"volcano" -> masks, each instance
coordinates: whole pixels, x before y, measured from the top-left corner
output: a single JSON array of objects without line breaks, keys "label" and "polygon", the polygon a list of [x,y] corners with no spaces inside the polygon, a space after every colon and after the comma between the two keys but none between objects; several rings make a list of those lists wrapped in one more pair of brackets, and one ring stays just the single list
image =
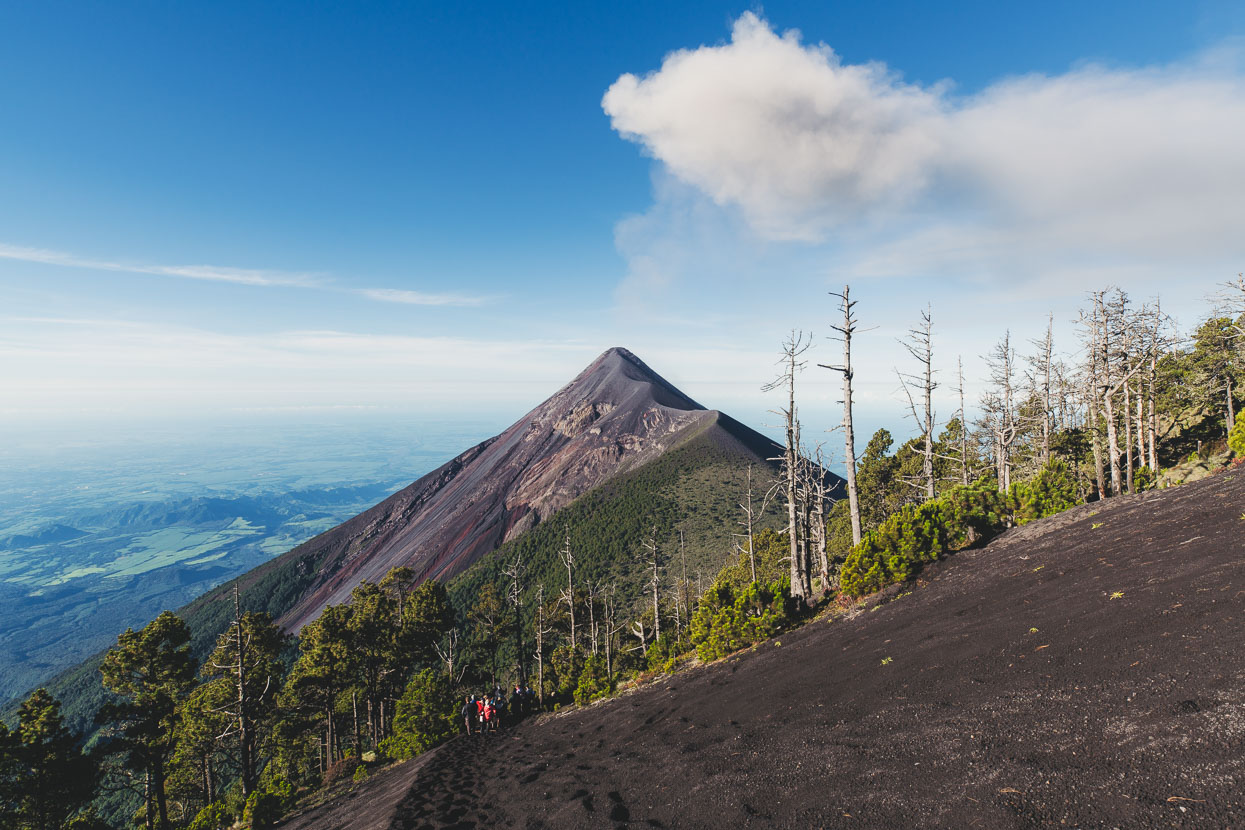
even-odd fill
[{"label": "volcano", "polygon": [[749,464],[768,465],[782,450],[776,443],[718,411],[706,409],[660,376],[630,351],[616,346],[603,353],[573,380],[502,433],[475,446],[365,512],[242,577],[244,588],[279,572],[286,576],[270,590],[287,598],[272,610],[286,629],[296,633],[328,605],[344,602],[360,581],[379,581],[392,567],[407,566],[421,579],[450,580],[500,545],[544,521],[588,491],[660,457],[694,438],[711,442]]}]

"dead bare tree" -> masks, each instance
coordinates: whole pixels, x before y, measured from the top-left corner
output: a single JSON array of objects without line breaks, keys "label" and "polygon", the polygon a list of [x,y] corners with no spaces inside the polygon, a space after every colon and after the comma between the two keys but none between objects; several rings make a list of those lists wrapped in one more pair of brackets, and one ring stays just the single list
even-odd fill
[{"label": "dead bare tree", "polygon": [[986,358],[992,387],[983,400],[984,420],[992,437],[998,488],[1000,492],[1005,492],[1011,487],[1012,447],[1019,433],[1015,407],[1015,353],[1010,342],[1010,330]]},{"label": "dead bare tree", "polygon": [[783,344],[783,356],[778,363],[782,368],[776,379],[762,387],[763,392],[784,389],[787,394],[787,405],[773,412],[784,418],[786,444],[782,462],[782,484],[787,502],[791,589],[792,597],[805,601],[812,599],[803,536],[800,532],[800,502],[798,493],[801,461],[800,452],[800,428],[795,400],[795,377],[807,365],[802,356],[811,348],[811,337],[794,330]]},{"label": "dead bare tree", "polygon": [[611,584],[603,593],[604,635],[607,676],[610,683],[614,683],[614,639],[626,626],[626,621],[618,622],[617,595],[617,584]]},{"label": "dead bare tree", "polygon": [[1041,406],[1040,441],[1040,461],[1042,465],[1049,463],[1051,454],[1052,419],[1053,413],[1052,396],[1053,346],[1053,313],[1048,315],[1048,325],[1043,340],[1030,341],[1037,349],[1036,353],[1028,358],[1030,369],[1030,383]]},{"label": "dead bare tree", "polygon": [[[754,526],[755,518],[752,483],[752,466],[747,467],[747,481],[744,501],[739,504],[744,517],[737,522],[746,531],[742,535],[746,542],[746,548],[738,542],[737,547],[748,555],[752,582],[757,583],[756,563],[754,541]],[[764,513],[764,503],[760,512]]]},{"label": "dead bare tree", "polygon": [[273,678],[269,674],[261,693],[256,695],[250,686],[257,681],[254,672],[260,668],[250,652],[251,635],[244,627],[244,620],[240,607],[239,587],[236,581],[233,588],[235,617],[222,639],[223,651],[232,657],[228,663],[211,662],[212,667],[232,677],[235,696],[231,703],[214,711],[229,715],[231,719],[228,727],[217,739],[236,736],[237,742],[236,758],[239,769],[239,780],[243,794],[249,795],[258,783],[260,770],[257,763],[255,721],[258,711],[259,702],[265,698],[272,687]]},{"label": "dead bare tree", "polygon": [[661,559],[660,548],[657,542],[657,531],[654,525],[648,540],[642,547],[642,560],[651,570],[649,585],[652,592],[654,620],[653,637],[654,642],[660,639],[661,634],[660,617],[660,589],[661,585],[660,574]]},{"label": "dead bare tree", "polygon": [[514,558],[503,572],[510,580],[510,585],[508,591],[508,598],[514,613],[514,631],[519,683],[523,686],[527,685],[527,668],[523,634],[523,593],[525,589],[526,566],[523,560],[522,550],[518,549]]},{"label": "dead bare tree", "polygon": [[554,631],[552,626],[548,624],[545,615],[544,588],[543,583],[538,586],[536,601],[535,631],[536,649],[535,654],[538,672],[538,687],[537,691],[539,704],[542,708],[544,704],[543,697],[544,688],[543,675],[545,637]]},{"label": "dead bare tree", "polygon": [[850,286],[845,284],[842,294],[831,292],[831,296],[840,297],[840,307],[843,317],[842,326],[832,324],[831,328],[837,332],[843,344],[843,364],[839,366],[819,364],[820,367],[840,372],[843,378],[843,398],[841,402],[843,407],[842,426],[845,444],[846,483],[853,540],[853,545],[859,544],[862,536],[859,500],[856,479],[856,458],[854,446],[852,390],[853,371],[851,359],[851,341],[857,330],[857,322],[853,312],[855,301],[849,300]]},{"label": "dead bare tree", "polygon": [[460,682],[468,667],[459,660],[459,643],[460,633],[458,627],[453,627],[445,634],[440,643],[434,643],[433,647],[440,660],[444,663],[447,676],[453,685]]},{"label": "dead bare tree", "polygon": [[595,656],[598,651],[598,626],[596,620],[596,605],[601,587],[587,580],[585,592],[586,605],[589,615],[589,629],[590,653]]},{"label": "dead bare tree", "polygon": [[[912,419],[921,431],[923,443],[922,454],[922,484],[926,501],[936,496],[934,468],[934,412],[932,400],[933,393],[938,384],[932,379],[935,371],[932,367],[932,308],[928,306],[921,313],[921,321],[909,331],[907,336],[899,341],[919,365],[918,374],[896,372],[908,400]],[[918,388],[923,406],[920,415],[911,390],[914,385]]]},{"label": "dead bare tree", "polygon": [[[679,548],[681,564],[681,593],[683,600],[685,615],[688,622],[690,622],[691,610],[690,608],[689,585],[687,573],[687,565],[684,533],[682,529],[679,530]],[[680,633],[683,625],[679,625]]]},{"label": "dead bare tree", "polygon": [[826,483],[826,469],[823,445],[819,443],[815,449],[812,467],[813,475],[810,483],[811,513],[810,543],[817,556],[822,594],[827,595],[831,590],[831,578],[829,557],[827,549],[826,530],[826,510],[828,498]]},{"label": "dead bare tree", "polygon": [[560,594],[560,600],[567,603],[569,614],[569,627],[570,645],[573,650],[577,646],[575,609],[576,601],[574,586],[574,568],[575,558],[571,548],[568,528],[565,534],[564,548],[560,553],[560,559],[566,568],[567,572],[567,588]]}]

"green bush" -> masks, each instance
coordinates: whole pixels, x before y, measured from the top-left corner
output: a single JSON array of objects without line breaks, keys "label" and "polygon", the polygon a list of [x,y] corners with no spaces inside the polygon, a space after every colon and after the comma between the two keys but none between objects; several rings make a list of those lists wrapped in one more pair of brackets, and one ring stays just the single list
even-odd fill
[{"label": "green bush", "polygon": [[251,830],[264,830],[276,824],[293,803],[293,788],[284,778],[273,778],[252,793],[246,800],[242,815],[243,825]]},{"label": "green bush", "polygon": [[224,830],[233,824],[233,816],[225,805],[219,802],[215,802],[205,806],[195,817],[188,827],[188,830]]},{"label": "green bush", "polygon": [[907,580],[925,563],[936,559],[946,552],[963,548],[994,535],[1012,524],[1013,500],[986,481],[965,487],[958,487],[941,497],[917,506],[909,504],[893,514],[876,529],[868,533],[848,555],[841,570],[841,590],[848,596],[861,596],[879,590],[887,585]]},{"label": "green bush", "polygon": [[597,655],[591,655],[586,658],[573,695],[574,701],[578,704],[582,705],[607,696],[612,691],[604,658]]},{"label": "green bush", "polygon": [[753,583],[740,591],[729,584],[715,583],[703,597],[691,620],[691,641],[699,658],[704,661],[716,659],[765,639],[779,632],[790,622],[794,611],[788,580],[784,579],[763,586]]},{"label": "green bush", "polygon": [[[1021,524],[1056,514],[1079,504],[1076,483],[1066,464],[1062,460],[1054,459],[1029,482],[1012,484],[1011,496],[1014,503],[1016,524]],[[1149,468],[1141,468],[1148,474]]]},{"label": "green bush", "polygon": [[380,749],[383,754],[394,759],[405,759],[413,757],[439,744],[455,734],[457,727],[458,699],[448,679],[443,673],[429,669],[425,669],[413,677],[397,704],[391,736],[382,741]]},{"label": "green bush", "polygon": [[[668,672],[673,671],[680,657],[689,652],[693,648],[687,631],[677,632],[668,630],[655,642],[648,647],[645,659],[648,670],[656,672]],[[718,582],[723,581],[720,575]]]},{"label": "green bush", "polygon": [[557,689],[558,694],[567,697],[571,697],[577,687],[579,678],[583,670],[585,659],[585,652],[581,646],[562,645],[554,650],[550,656],[549,667],[556,679]]},{"label": "green bush", "polygon": [[1245,457],[1245,416],[1240,416],[1235,419],[1233,427],[1228,438],[1228,444],[1229,448],[1232,452],[1234,458],[1240,458]]}]

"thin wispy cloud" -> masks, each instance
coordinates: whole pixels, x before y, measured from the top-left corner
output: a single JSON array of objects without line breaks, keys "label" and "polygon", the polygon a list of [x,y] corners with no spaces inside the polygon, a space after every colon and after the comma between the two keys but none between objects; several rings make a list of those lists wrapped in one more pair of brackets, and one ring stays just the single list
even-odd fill
[{"label": "thin wispy cloud", "polygon": [[325,282],[324,276],[318,274],[259,269],[249,269],[208,265],[167,265],[119,262],[89,258],[59,251],[10,245],[0,243],[0,259],[4,259],[63,267],[166,276],[258,286],[319,287]]},{"label": "thin wispy cloud", "polygon": [[0,243],[0,259],[69,268],[161,276],[221,282],[248,286],[305,288],[349,292],[373,301],[406,305],[442,307],[475,307],[491,302],[491,297],[459,293],[387,288],[348,289],[336,286],[328,275],[321,273],[297,272],[268,269],[254,269],[207,265],[169,265],[121,262],[85,257],[61,251],[11,245]]},{"label": "thin wispy cloud", "polygon": [[455,293],[436,293],[399,289],[382,288],[384,289],[360,289],[357,294],[379,302],[424,306],[448,306],[473,307],[482,305],[490,301],[490,297],[466,295]]}]

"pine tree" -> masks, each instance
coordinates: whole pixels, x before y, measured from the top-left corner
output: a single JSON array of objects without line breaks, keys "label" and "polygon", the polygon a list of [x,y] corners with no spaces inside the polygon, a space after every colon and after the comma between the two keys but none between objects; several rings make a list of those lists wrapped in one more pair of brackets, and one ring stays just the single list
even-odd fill
[{"label": "pine tree", "polygon": [[13,826],[31,830],[58,830],[93,797],[95,786],[95,774],[91,762],[78,751],[76,738],[65,726],[59,701],[40,687],[20,705],[18,730],[12,735],[17,764],[16,820]]},{"label": "pine tree", "polygon": [[171,827],[168,815],[166,780],[167,767],[176,745],[177,704],[188,692],[193,682],[195,667],[189,652],[189,631],[184,622],[171,612],[166,611],[139,631],[128,629],[118,637],[118,645],[107,652],[101,665],[104,686],[121,698],[101,708],[100,719],[114,728],[114,750],[125,753],[127,766],[145,776],[146,822],[148,829]]}]

